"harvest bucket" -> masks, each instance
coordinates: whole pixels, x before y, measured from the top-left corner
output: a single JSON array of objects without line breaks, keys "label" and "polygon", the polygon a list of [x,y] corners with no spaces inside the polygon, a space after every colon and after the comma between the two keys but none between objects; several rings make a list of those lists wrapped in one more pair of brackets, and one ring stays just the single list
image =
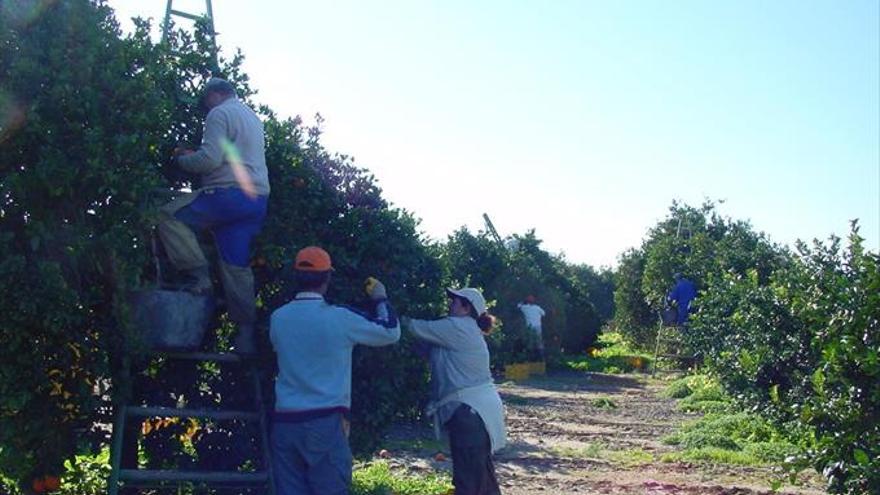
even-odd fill
[{"label": "harvest bucket", "polygon": [[133,293],[131,298],[132,308],[132,321],[142,340],[152,350],[195,350],[200,347],[207,327],[214,312],[213,297],[194,295],[186,291],[146,290]]}]

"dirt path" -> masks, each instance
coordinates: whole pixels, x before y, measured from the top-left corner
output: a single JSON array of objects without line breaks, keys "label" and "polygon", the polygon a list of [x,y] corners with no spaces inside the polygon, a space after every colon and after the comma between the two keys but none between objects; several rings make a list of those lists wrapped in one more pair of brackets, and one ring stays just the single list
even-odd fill
[{"label": "dirt path", "polygon": [[[673,494],[747,495],[770,493],[770,483],[775,477],[770,468],[718,465],[660,461],[661,456],[677,448],[661,443],[661,437],[674,431],[681,423],[699,416],[678,411],[674,401],[659,396],[664,383],[639,376],[571,373],[554,374],[520,383],[507,382],[499,386],[507,411],[509,447],[497,455],[497,474],[505,495],[586,493],[591,494],[629,494],[650,495]],[[422,427],[402,427],[389,439],[390,463],[414,471],[451,470],[451,461],[436,461],[432,455],[442,448],[433,438],[429,429]],[[801,487],[786,486],[778,493],[808,495],[824,493],[818,478],[804,475]]]}]

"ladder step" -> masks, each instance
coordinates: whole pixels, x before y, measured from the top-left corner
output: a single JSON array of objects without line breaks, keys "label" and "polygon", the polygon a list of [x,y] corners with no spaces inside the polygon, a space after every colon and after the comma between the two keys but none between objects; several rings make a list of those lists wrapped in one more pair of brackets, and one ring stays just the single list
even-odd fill
[{"label": "ladder step", "polygon": [[152,353],[153,355],[169,359],[199,361],[209,361],[231,363],[238,363],[242,362],[242,358],[238,354],[232,353],[183,352],[177,352],[171,351],[167,352],[161,351]]},{"label": "ladder step", "polygon": [[266,471],[244,472],[222,471],[184,471],[162,470],[120,469],[119,474],[120,481],[126,481],[128,485],[139,483],[178,482],[199,482],[225,484],[264,484],[268,482],[268,475]]},{"label": "ladder step", "polygon": [[234,420],[239,419],[249,421],[257,421],[261,418],[259,412],[241,411],[227,411],[200,409],[161,407],[127,406],[126,409],[126,415],[132,417],[169,417],[192,418],[207,418],[219,420]]},{"label": "ladder step", "polygon": [[196,21],[200,19],[201,17],[199,16],[184,12],[172,9],[169,12],[174,15],[186,18],[192,20]]}]

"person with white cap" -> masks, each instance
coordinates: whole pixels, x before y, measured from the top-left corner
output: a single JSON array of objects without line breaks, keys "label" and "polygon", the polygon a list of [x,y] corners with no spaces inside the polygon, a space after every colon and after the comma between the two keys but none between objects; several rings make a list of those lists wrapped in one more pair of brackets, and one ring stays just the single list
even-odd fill
[{"label": "person with white cap", "polygon": [[441,428],[447,433],[453,460],[453,481],[456,495],[489,495],[500,494],[491,454],[506,446],[506,431],[503,405],[491,377],[489,352],[484,336],[491,331],[495,319],[487,312],[486,302],[480,290],[472,288],[457,289],[446,289],[449,300],[449,316],[435,320],[408,319],[408,328],[412,335],[430,345],[431,389],[432,400],[428,406],[428,414],[434,417],[435,430],[439,435]]},{"label": "person with white cap", "polygon": [[397,342],[400,336],[400,328],[393,310],[387,301],[386,288],[374,278],[365,290],[374,304],[375,316],[362,313],[347,307],[329,304],[324,300],[333,270],[330,255],[320,247],[312,246],[299,250],[294,263],[294,268],[298,292],[293,300],[272,312],[270,324],[270,339],[277,356],[278,372],[275,383],[275,405],[271,438],[273,470],[277,494],[282,495],[341,495],[349,493],[352,474],[352,456],[347,438],[348,418],[351,402],[352,351],[356,345],[383,346]]}]

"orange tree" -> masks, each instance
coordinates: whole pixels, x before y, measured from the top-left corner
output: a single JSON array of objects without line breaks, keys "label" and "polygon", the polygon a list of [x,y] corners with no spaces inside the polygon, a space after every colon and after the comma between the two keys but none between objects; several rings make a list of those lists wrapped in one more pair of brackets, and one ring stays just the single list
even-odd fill
[{"label": "orange tree", "polygon": [[97,442],[102,436],[94,427],[104,409],[123,332],[126,289],[135,285],[146,256],[142,227],[146,218],[139,206],[148,191],[162,181],[156,163],[161,162],[162,136],[171,125],[174,101],[157,82],[153,68],[159,56],[143,31],[123,40],[108,7],[83,1],[49,3],[4,2],[0,19],[0,199],[0,339],[3,343],[0,356],[0,471],[28,485],[31,479],[60,472],[62,460],[78,449],[92,431]]},{"label": "orange tree", "polygon": [[880,488],[878,460],[880,440],[880,312],[880,264],[877,253],[866,251],[854,223],[848,248],[842,249],[840,239],[832,238],[828,243],[798,244],[793,252],[774,245],[744,222],[721,218],[710,202],[698,208],[673,203],[669,216],[651,229],[641,248],[624,253],[616,275],[615,324],[626,337],[637,344],[650,345],[654,310],[660,306],[674,272],[680,271],[693,278],[700,289],[690,327],[683,334],[684,344],[703,358],[706,368],[742,406],[757,411],[778,423],[802,448],[802,455],[788,460],[795,469],[810,464],[825,476],[831,493],[876,493]]},{"label": "orange tree", "polygon": [[[717,213],[714,203],[708,202],[698,207],[673,202],[666,218],[650,229],[640,248],[628,250],[622,255],[615,275],[614,312],[614,324],[627,340],[641,348],[651,348],[655,334],[659,313],[674,282],[673,275],[679,271],[695,283],[702,290],[710,278],[729,272],[743,274],[752,269],[764,280],[778,267],[787,262],[787,253],[767,240],[763,233],[755,232],[748,223],[723,217]],[[699,298],[696,303],[699,308]]]},{"label": "orange tree", "polygon": [[609,321],[610,321],[614,313],[614,273],[609,267],[602,267],[598,269],[588,265],[583,264],[579,265],[572,265],[568,264],[564,266],[565,271],[573,278],[582,284],[588,295],[594,307],[601,327]]},{"label": "orange tree", "polygon": [[730,272],[710,279],[692,328],[691,345],[704,354],[723,385],[743,403],[788,426],[805,451],[795,466],[809,463],[826,477],[829,491],[836,493],[877,493],[880,489],[880,347],[880,256],[865,250],[854,225],[848,249],[841,248],[839,239],[833,238],[827,243],[799,244],[791,262],[764,279],[754,268],[743,275]]},{"label": "orange tree", "polygon": [[[189,178],[171,174],[166,159],[178,142],[199,142],[202,116],[194,104],[210,64],[210,50],[203,29],[190,36],[175,32],[167,44],[152,44],[147,23],[139,22],[134,33],[123,38],[110,10],[101,1],[69,0],[39,4],[39,9],[26,10],[27,3],[4,3],[0,23],[0,293],[2,300],[0,330],[0,472],[28,487],[31,480],[61,473],[63,460],[78,452],[103,447],[113,399],[122,400],[131,393],[118,371],[135,356],[126,303],[130,291],[143,286],[149,275],[148,236],[153,211],[148,203],[154,189],[185,185]],[[269,219],[258,244],[256,261],[264,317],[290,293],[284,267],[298,247],[318,243],[330,251],[338,268],[330,299],[357,303],[362,282],[368,274],[383,278],[401,311],[433,313],[441,302],[445,270],[433,245],[421,239],[412,215],[389,207],[372,177],[343,156],[332,155],[320,145],[320,128],[304,128],[298,120],[282,120],[263,107],[272,187]],[[355,363],[354,395],[356,444],[366,447],[395,416],[414,415],[425,384],[424,367],[402,346],[357,352]],[[196,390],[209,380],[217,392],[236,387],[223,373],[207,377],[173,373],[160,363],[148,362],[136,380],[141,394],[159,393],[167,384]],[[239,55],[222,63],[222,75],[234,81],[247,99],[251,94]],[[188,429],[190,438],[204,440],[216,461],[230,448],[231,439]],[[153,463],[170,450],[184,447],[159,435],[144,445]],[[168,432],[185,425],[165,425]],[[202,383],[180,384],[185,379]]]}]

